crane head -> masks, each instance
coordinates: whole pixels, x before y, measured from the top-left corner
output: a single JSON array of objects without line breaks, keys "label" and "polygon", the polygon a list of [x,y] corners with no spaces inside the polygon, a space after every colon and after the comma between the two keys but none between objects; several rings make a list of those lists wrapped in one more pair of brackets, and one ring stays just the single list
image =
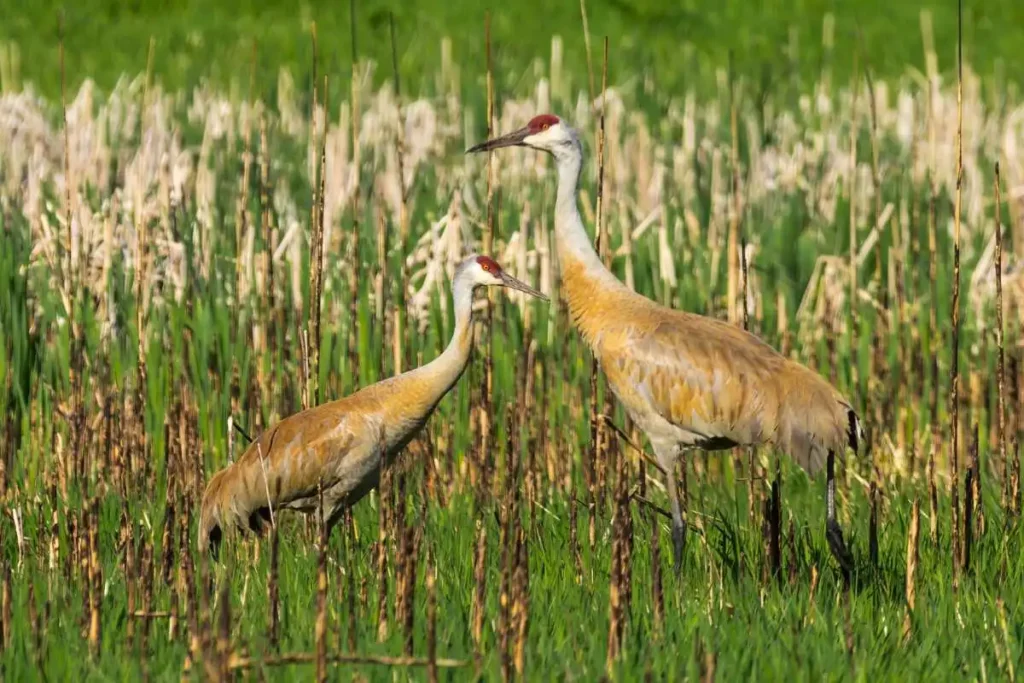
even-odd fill
[{"label": "crane head", "polygon": [[520,291],[543,300],[548,300],[545,295],[508,274],[494,259],[483,255],[475,255],[465,260],[459,267],[456,278],[467,277],[474,286],[501,286]]},{"label": "crane head", "polygon": [[575,131],[558,117],[552,114],[541,114],[531,119],[527,125],[520,129],[476,145],[468,149],[467,153],[483,152],[510,146],[523,146],[551,153],[557,156],[561,153],[579,149],[579,143]]}]

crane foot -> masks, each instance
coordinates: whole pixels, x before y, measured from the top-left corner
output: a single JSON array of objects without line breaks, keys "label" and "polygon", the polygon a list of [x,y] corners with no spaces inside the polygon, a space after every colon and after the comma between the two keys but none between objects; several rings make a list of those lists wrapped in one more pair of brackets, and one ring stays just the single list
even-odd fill
[{"label": "crane foot", "polygon": [[683,553],[685,549],[687,526],[685,522],[679,524],[673,523],[672,532],[674,563],[674,570],[677,577],[681,575]]},{"label": "crane foot", "polygon": [[842,530],[835,518],[827,520],[826,529],[826,535],[830,551],[837,561],[843,574],[845,582],[849,583],[851,574],[854,566],[854,561],[851,553],[847,547],[844,540]]}]

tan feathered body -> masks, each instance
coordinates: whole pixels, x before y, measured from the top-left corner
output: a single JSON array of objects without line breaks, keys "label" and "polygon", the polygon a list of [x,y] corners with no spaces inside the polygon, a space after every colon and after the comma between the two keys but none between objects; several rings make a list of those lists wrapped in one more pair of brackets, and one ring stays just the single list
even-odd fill
[{"label": "tan feathered body", "polygon": [[338,512],[357,502],[378,484],[381,461],[389,462],[403,449],[424,424],[447,389],[440,391],[421,368],[365,388],[347,397],[289,416],[269,429],[250,445],[238,460],[216,474],[209,482],[203,500],[200,527],[200,544],[205,545],[229,528],[257,528],[269,518],[271,509],[294,509],[312,513],[318,506],[318,484],[323,483],[325,516],[331,525]]},{"label": "tan feathered body", "polygon": [[564,249],[560,251],[562,270],[562,292],[577,327],[594,352],[610,386],[635,423],[647,434],[659,454],[690,446],[709,450],[769,442],[788,453],[812,474],[821,467],[829,450],[842,454],[848,444],[855,445],[857,426],[849,402],[818,374],[786,358],[752,334],[726,322],[665,307],[635,293]]},{"label": "tan feathered body", "polygon": [[444,352],[429,364],[364,388],[349,396],[287,417],[270,428],[248,447],[243,455],[211,478],[203,498],[199,528],[199,548],[217,547],[224,532],[234,529],[258,530],[279,508],[313,512],[319,509],[319,489],[322,482],[324,504],[323,515],[329,531],[345,508],[357,502],[378,484],[381,463],[395,458],[427,421],[439,402],[457,382],[469,361],[472,348],[472,294],[476,286],[502,286],[516,288],[538,297],[543,295],[506,274],[491,258],[473,256],[459,265],[453,283],[454,335]]},{"label": "tan feathered body", "polygon": [[686,525],[673,467],[687,448],[717,450],[737,445],[773,442],[812,473],[826,463],[826,529],[831,549],[846,573],[853,564],[835,517],[834,458],[849,445],[856,449],[860,435],[859,421],[846,400],[816,373],[783,357],[758,338],[728,323],[664,307],[628,289],[604,266],[593,247],[577,208],[577,191],[583,156],[578,134],[555,115],[545,114],[533,118],[526,127],[469,148],[473,152],[523,145],[550,153],[557,164],[558,182],[555,211],[555,236],[562,281],[561,289],[574,323],[597,357],[613,392],[648,438],[666,477],[666,487],[672,510],[675,568],[679,572],[685,543]]}]

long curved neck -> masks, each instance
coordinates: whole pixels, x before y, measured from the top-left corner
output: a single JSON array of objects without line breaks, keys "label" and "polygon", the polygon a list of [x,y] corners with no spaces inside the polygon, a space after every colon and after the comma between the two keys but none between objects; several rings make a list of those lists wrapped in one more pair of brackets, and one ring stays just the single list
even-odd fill
[{"label": "long curved neck", "polygon": [[572,318],[588,337],[586,324],[591,316],[596,314],[595,305],[600,299],[595,292],[606,294],[613,291],[629,291],[605,266],[593,246],[579,213],[577,202],[577,189],[582,163],[582,151],[577,144],[573,149],[555,156],[558,173],[558,181],[555,222],[556,244],[561,270],[563,295],[566,300]]},{"label": "long curved neck", "polygon": [[453,285],[455,327],[452,338],[444,351],[431,362],[373,386],[381,395],[383,412],[382,416],[389,448],[402,447],[422,426],[442,399],[453,387],[467,366],[471,355],[473,340],[472,317],[473,282],[467,276],[457,277]]},{"label": "long curved neck", "polygon": [[467,277],[457,277],[453,285],[453,306],[455,318],[455,326],[452,338],[443,353],[429,363],[418,369],[418,373],[428,380],[428,392],[427,401],[432,405],[436,404],[456,383],[468,364],[471,354],[473,342],[472,311],[474,283]]}]

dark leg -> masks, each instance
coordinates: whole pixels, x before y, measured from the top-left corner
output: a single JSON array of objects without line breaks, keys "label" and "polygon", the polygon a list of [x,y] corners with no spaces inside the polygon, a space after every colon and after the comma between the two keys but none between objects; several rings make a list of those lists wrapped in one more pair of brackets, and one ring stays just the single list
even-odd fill
[{"label": "dark leg", "polygon": [[834,451],[829,451],[827,458],[827,479],[826,502],[827,510],[826,535],[830,550],[839,564],[845,581],[848,585],[854,564],[852,555],[846,545],[843,536],[841,528],[836,518],[835,501]]},{"label": "dark leg", "polygon": [[685,548],[687,525],[682,514],[675,474],[674,467],[666,471],[667,490],[671,505],[672,519],[672,534],[675,575],[680,576],[683,555]]},{"label": "dark leg", "polygon": [[208,548],[211,558],[215,561],[217,561],[219,557],[219,551],[221,544],[223,535],[219,525],[211,529],[208,536]]},{"label": "dark leg", "polygon": [[334,528],[344,517],[345,513],[348,508],[347,504],[340,504],[336,503],[327,520],[325,532],[327,538],[330,538]]},{"label": "dark leg", "polygon": [[264,523],[271,521],[270,511],[268,507],[261,507],[249,514],[248,526],[249,530],[257,536],[261,536],[263,533]]}]

